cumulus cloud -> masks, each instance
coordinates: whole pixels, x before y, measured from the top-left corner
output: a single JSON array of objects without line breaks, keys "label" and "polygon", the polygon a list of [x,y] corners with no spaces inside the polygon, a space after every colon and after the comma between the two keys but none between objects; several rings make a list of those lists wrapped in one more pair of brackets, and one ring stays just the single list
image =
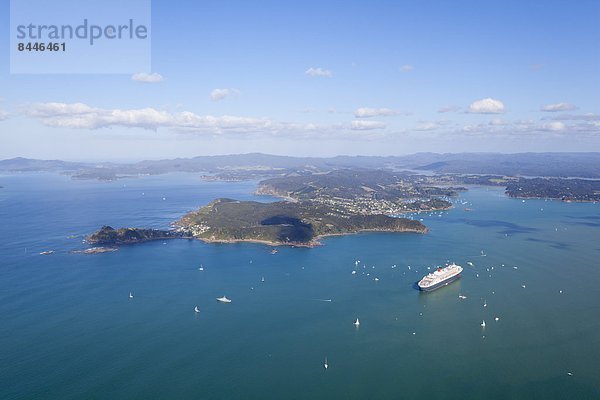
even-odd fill
[{"label": "cumulus cloud", "polygon": [[562,103],[548,104],[541,107],[541,111],[548,112],[552,112],[569,111],[576,110],[577,108],[574,104],[564,103],[560,102]]},{"label": "cumulus cloud", "polygon": [[385,116],[392,116],[400,114],[398,111],[387,108],[372,108],[362,107],[355,110],[355,117],[360,118],[365,118]]},{"label": "cumulus cloud", "polygon": [[229,88],[222,89],[218,88],[211,91],[210,96],[211,100],[215,101],[219,101],[232,96],[239,96],[240,92],[238,89],[227,89]]},{"label": "cumulus cloud", "polygon": [[409,72],[414,70],[414,66],[410,64],[405,64],[400,67],[400,71],[403,72]]},{"label": "cumulus cloud", "polygon": [[[267,118],[258,118],[226,115],[222,116],[202,115],[187,111],[179,112],[173,112],[151,108],[127,109],[109,109],[93,107],[83,103],[39,103],[26,106],[20,109],[25,115],[37,119],[46,126],[53,127],[81,129],[97,129],[118,127],[154,130],[161,128],[170,129],[177,132],[184,133],[208,135],[222,135],[226,134],[245,135],[283,135],[290,138],[304,138],[311,137],[343,139],[347,137],[353,139],[372,136],[371,131],[387,127],[384,123],[376,121],[355,120],[351,122],[334,124],[294,123],[277,121]],[[365,133],[357,136],[361,132]]]},{"label": "cumulus cloud", "polygon": [[137,73],[132,75],[131,79],[137,82],[144,83],[158,83],[164,80],[163,76],[161,74],[157,73],[150,73],[140,72],[142,73]]},{"label": "cumulus cloud", "polygon": [[355,130],[367,130],[382,129],[386,127],[386,124],[382,122],[378,121],[355,120],[351,122],[351,125],[350,129]]},{"label": "cumulus cloud", "polygon": [[489,114],[502,113],[505,111],[505,107],[503,103],[499,100],[491,98],[486,98],[479,100],[475,101],[470,104],[468,111],[470,113]]},{"label": "cumulus cloud", "polygon": [[307,75],[313,77],[332,77],[333,74],[330,70],[324,69],[320,67],[310,67],[305,71],[305,75]]},{"label": "cumulus cloud", "polygon": [[275,123],[268,119],[233,116],[213,116],[209,115],[203,116],[187,111],[175,113],[151,108],[132,109],[124,110],[95,108],[82,103],[41,103],[28,106],[24,111],[27,115],[39,119],[44,125],[55,127],[86,129],[93,129],[108,128],[117,126],[150,129],[154,130],[162,127],[217,134],[228,131],[235,132],[247,132],[268,131],[276,128]]}]

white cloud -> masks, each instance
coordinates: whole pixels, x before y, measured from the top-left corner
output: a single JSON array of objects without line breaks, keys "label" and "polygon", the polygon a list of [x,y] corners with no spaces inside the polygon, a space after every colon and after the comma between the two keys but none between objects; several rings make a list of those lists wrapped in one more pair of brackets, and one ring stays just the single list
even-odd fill
[{"label": "white cloud", "polygon": [[398,115],[400,112],[387,108],[372,108],[362,107],[355,110],[355,117],[360,118],[367,118],[379,116],[391,116]]},{"label": "white cloud", "polygon": [[442,113],[453,112],[459,111],[461,108],[462,107],[451,105],[447,105],[449,106],[444,106],[438,109],[438,113]]},{"label": "white cloud", "polygon": [[210,96],[211,100],[215,101],[219,101],[225,99],[226,97],[237,96],[241,93],[238,89],[220,89],[218,88],[211,91]]},{"label": "white cloud", "polygon": [[8,113],[4,112],[5,111],[0,110],[0,121],[4,120],[8,118]]},{"label": "white cloud", "polygon": [[382,129],[386,127],[386,124],[382,122],[378,121],[355,120],[351,122],[351,125],[350,129],[355,130],[367,130]]},{"label": "white cloud", "polygon": [[[37,119],[46,126],[77,129],[97,129],[118,127],[156,130],[160,128],[169,129],[181,133],[209,135],[238,134],[249,135],[279,135],[291,138],[312,138],[316,136],[320,138],[332,138],[336,139],[369,137],[373,135],[370,131],[387,127],[383,122],[356,120],[349,123],[342,123],[322,125],[311,123],[292,123],[276,121],[268,118],[258,118],[227,115],[223,116],[201,115],[188,111],[174,112],[152,108],[128,109],[107,109],[94,107],[81,103],[37,103],[22,108],[22,112],[26,115]],[[352,131],[364,131],[360,135]]]},{"label": "white cloud", "polygon": [[491,98],[485,98],[480,100],[474,101],[469,107],[468,112],[471,113],[491,114],[498,113],[502,113],[505,111],[505,107],[503,103],[499,100]]},{"label": "white cloud", "polygon": [[137,73],[132,75],[131,79],[137,82],[146,83],[158,83],[164,80],[163,76],[157,73],[153,73],[149,74],[150,73],[140,72],[142,73]]},{"label": "white cloud", "polygon": [[553,112],[568,111],[576,110],[577,108],[576,106],[568,103],[556,103],[554,104],[548,104],[541,107],[541,111],[549,112]]},{"label": "white cloud", "polygon": [[274,122],[268,119],[233,116],[201,116],[188,111],[173,113],[152,108],[132,109],[127,110],[94,108],[82,103],[42,103],[29,106],[24,110],[27,115],[40,119],[43,124],[47,126],[82,129],[93,129],[108,128],[117,126],[150,129],[154,130],[163,127],[198,132],[217,134],[227,131],[236,132],[246,132],[271,131],[277,128]]},{"label": "white cloud", "polygon": [[556,132],[565,130],[566,127],[564,123],[559,121],[555,121],[544,124],[543,127],[544,130]]},{"label": "white cloud", "polygon": [[311,67],[305,71],[305,74],[309,76],[316,77],[332,77],[333,73],[329,70],[318,67]]},{"label": "white cloud", "polygon": [[410,64],[405,64],[400,67],[400,71],[403,72],[409,72],[414,70],[414,66]]}]

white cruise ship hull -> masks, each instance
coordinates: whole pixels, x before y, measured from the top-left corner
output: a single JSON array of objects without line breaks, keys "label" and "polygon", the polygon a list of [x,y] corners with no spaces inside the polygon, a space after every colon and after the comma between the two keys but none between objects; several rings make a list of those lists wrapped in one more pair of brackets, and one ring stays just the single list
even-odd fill
[{"label": "white cruise ship hull", "polygon": [[421,286],[420,282],[418,285],[420,290],[423,291],[432,291],[444,286],[445,286],[460,278],[461,274],[457,274],[443,281],[441,281],[433,285],[429,286]]}]

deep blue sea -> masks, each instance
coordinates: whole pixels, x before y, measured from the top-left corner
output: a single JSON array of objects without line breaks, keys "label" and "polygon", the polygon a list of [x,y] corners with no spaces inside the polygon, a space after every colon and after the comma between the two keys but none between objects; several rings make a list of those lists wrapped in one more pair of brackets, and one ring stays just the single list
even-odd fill
[{"label": "deep blue sea", "polygon": [[[68,253],[85,247],[81,239],[103,225],[165,228],[178,217],[218,197],[271,201],[275,199],[252,196],[256,183],[203,182],[194,174],[171,174],[110,182],[78,181],[56,174],[0,175],[0,265],[0,399],[520,399],[600,399],[600,204],[509,199],[502,189],[475,187],[462,194],[449,212],[415,215],[430,228],[429,234],[362,234],[327,238],[317,248],[282,248],[272,256],[270,247],[257,244],[208,244],[190,240],[159,241],[123,247],[118,252],[90,255]],[[414,285],[431,268],[451,260],[465,267],[461,280],[431,293],[420,293]],[[215,298],[225,295],[233,301],[229,304],[218,303]],[[357,316],[361,322],[359,329],[352,325]],[[38,254],[53,249],[53,255]]]}]

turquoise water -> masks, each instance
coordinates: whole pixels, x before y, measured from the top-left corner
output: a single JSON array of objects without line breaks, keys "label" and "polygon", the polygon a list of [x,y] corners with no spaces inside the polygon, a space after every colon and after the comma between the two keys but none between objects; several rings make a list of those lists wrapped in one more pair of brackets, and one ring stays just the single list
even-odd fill
[{"label": "turquoise water", "polygon": [[[102,225],[164,227],[182,214],[220,196],[271,201],[251,195],[256,182],[234,183],[201,182],[196,175],[175,174],[105,183],[78,181],[54,174],[0,175],[0,301],[0,399],[238,399],[424,398],[449,399],[600,399],[600,332],[599,258],[600,254],[600,205],[509,199],[499,189],[473,188],[460,196],[463,203],[446,213],[416,216],[432,229],[429,234],[364,234],[326,238],[322,246],[311,249],[282,248],[272,256],[269,247],[256,244],[217,245],[185,240],[146,243],[122,248],[117,252],[93,255],[71,254],[67,251],[82,248],[81,237]],[[426,295],[415,290],[415,283],[430,267],[452,260],[466,268],[461,280]],[[215,298],[225,295],[234,301],[230,304],[216,303]],[[57,253],[43,257],[39,252],[52,249]],[[357,329],[352,322],[359,316],[362,325]],[[361,260],[354,276],[355,260]],[[322,367],[327,356],[329,370]]]}]

